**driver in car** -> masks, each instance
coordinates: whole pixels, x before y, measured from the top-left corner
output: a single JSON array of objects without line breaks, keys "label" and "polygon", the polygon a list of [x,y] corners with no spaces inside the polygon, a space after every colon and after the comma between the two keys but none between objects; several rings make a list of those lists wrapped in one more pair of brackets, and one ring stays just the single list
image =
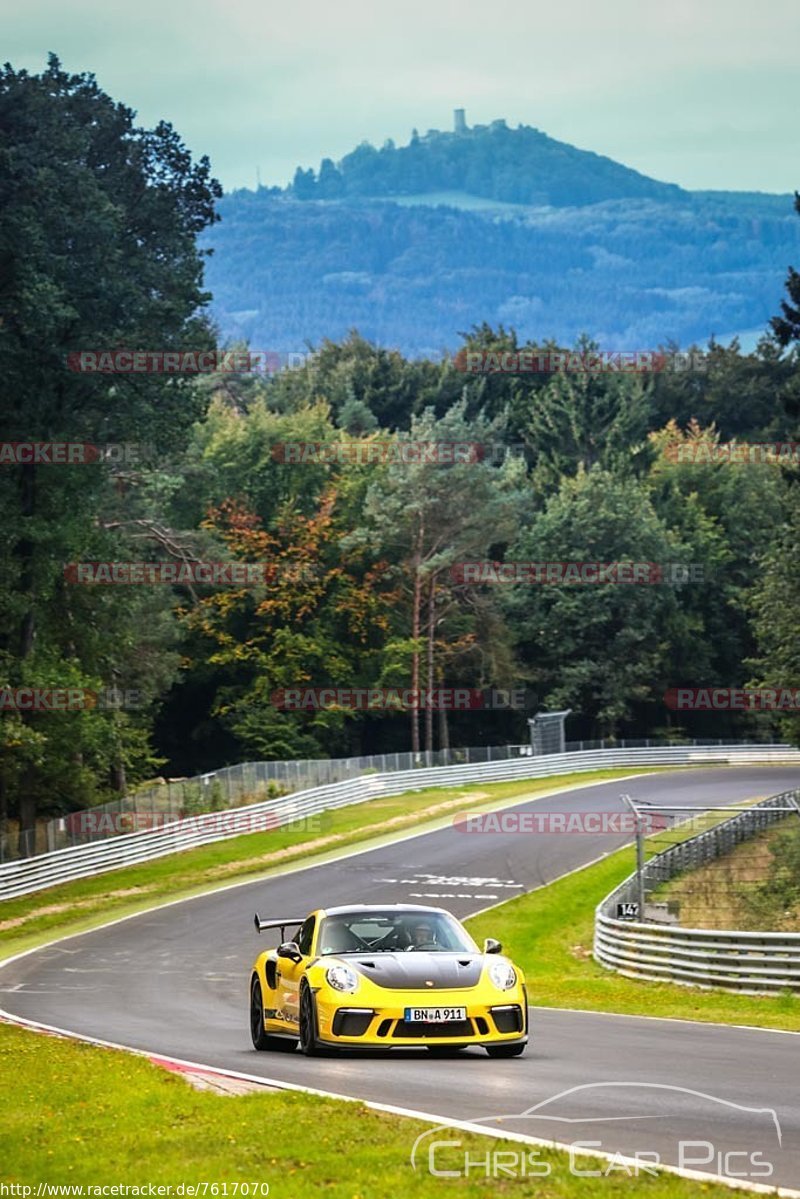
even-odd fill
[{"label": "driver in car", "polygon": [[438,948],[435,937],[435,933],[431,924],[424,922],[419,922],[412,927],[411,932],[412,943],[407,948],[407,950],[429,950]]}]

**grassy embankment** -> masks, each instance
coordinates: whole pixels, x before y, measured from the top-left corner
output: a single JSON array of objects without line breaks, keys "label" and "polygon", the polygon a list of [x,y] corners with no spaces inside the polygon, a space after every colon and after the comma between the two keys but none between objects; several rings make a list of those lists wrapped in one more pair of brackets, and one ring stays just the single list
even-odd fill
[{"label": "grassy embankment", "polygon": [[740,929],[756,931],[800,932],[800,819],[789,814],[779,825],[739,845],[730,853],[660,887],[653,897],[676,906],[680,922],[683,926],[716,929]]},{"label": "grassy embankment", "polygon": [[[542,1149],[535,1158],[539,1172],[547,1168],[548,1177],[493,1178],[473,1165],[464,1177],[464,1153],[475,1163],[493,1149],[508,1152],[510,1144],[463,1133],[449,1133],[445,1139],[460,1140],[460,1147],[435,1151],[434,1164],[438,1170],[461,1170],[460,1177],[444,1178],[430,1175],[425,1151],[415,1172],[409,1160],[415,1139],[431,1127],[423,1122],[371,1110],[362,1104],[288,1092],[270,1091],[232,1097],[193,1090],[181,1079],[135,1056],[30,1033],[0,1024],[0,1090],[6,1097],[0,1134],[0,1182],[33,1187],[39,1183],[84,1185],[210,1184],[200,1199],[234,1194],[234,1185],[249,1184],[249,1197],[261,1199],[265,1190],[252,1184],[267,1184],[274,1199],[327,1196],[331,1199],[449,1199],[492,1199],[505,1195],[528,1199],[584,1199],[588,1193],[601,1199],[693,1199],[701,1185],[666,1174],[634,1180],[616,1165],[607,1178],[594,1178],[587,1193],[586,1180],[570,1173],[567,1153]],[[709,1199],[731,1196],[727,1187],[701,1184]],[[609,1163],[580,1158],[579,1169],[609,1170]],[[517,1152],[530,1154],[536,1147],[519,1145]]]}]

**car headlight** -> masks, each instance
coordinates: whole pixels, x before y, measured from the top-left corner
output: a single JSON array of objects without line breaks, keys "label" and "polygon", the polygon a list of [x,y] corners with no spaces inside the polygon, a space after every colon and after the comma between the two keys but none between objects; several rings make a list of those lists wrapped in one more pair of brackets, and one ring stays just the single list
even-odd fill
[{"label": "car headlight", "polygon": [[494,960],[489,964],[488,971],[489,976],[493,984],[500,990],[509,990],[514,986],[517,980],[516,972],[510,963],[502,960]]},{"label": "car headlight", "polygon": [[354,992],[358,984],[358,974],[345,964],[335,964],[328,968],[326,972],[326,978],[331,987],[342,992]]}]

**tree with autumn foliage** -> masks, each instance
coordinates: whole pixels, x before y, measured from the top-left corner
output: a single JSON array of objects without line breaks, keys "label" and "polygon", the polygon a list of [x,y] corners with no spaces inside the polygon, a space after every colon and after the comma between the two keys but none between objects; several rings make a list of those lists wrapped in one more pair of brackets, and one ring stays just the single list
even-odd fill
[{"label": "tree with autumn foliage", "polygon": [[[201,526],[220,540],[233,561],[266,564],[265,582],[255,587],[219,589],[182,613],[187,636],[189,684],[196,672],[207,682],[209,671],[214,673],[213,694],[209,691],[208,718],[222,721],[244,753],[269,758],[316,756],[330,744],[345,744],[348,712],[330,709],[298,714],[281,711],[273,697],[277,690],[299,686],[372,685],[380,670],[380,659],[390,628],[397,595],[385,562],[343,542],[357,513],[359,484],[344,471],[335,474],[324,468],[279,464],[272,452],[277,442],[262,444],[262,469],[284,473],[286,485],[262,483],[262,471],[253,470],[249,490],[245,474],[238,498],[227,498],[209,507]],[[252,446],[250,438],[241,439],[237,421],[226,424],[209,456],[231,451],[230,437],[242,448]],[[242,422],[256,429],[269,416],[258,406]],[[328,437],[333,441],[338,431],[329,428]]]}]

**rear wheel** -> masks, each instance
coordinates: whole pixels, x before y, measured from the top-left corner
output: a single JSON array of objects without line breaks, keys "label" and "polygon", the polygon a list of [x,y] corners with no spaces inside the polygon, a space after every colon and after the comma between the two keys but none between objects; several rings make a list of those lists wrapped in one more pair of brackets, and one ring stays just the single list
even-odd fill
[{"label": "rear wheel", "polygon": [[250,1020],[251,1039],[256,1050],[262,1051],[273,1050],[288,1052],[295,1051],[296,1044],[294,1040],[270,1035],[265,1032],[263,1016],[263,1000],[260,980],[254,975],[251,984]]},{"label": "rear wheel", "polygon": [[510,1058],[519,1056],[523,1054],[526,1047],[525,1043],[506,1044],[489,1045],[485,1046],[486,1052],[490,1058]]}]

